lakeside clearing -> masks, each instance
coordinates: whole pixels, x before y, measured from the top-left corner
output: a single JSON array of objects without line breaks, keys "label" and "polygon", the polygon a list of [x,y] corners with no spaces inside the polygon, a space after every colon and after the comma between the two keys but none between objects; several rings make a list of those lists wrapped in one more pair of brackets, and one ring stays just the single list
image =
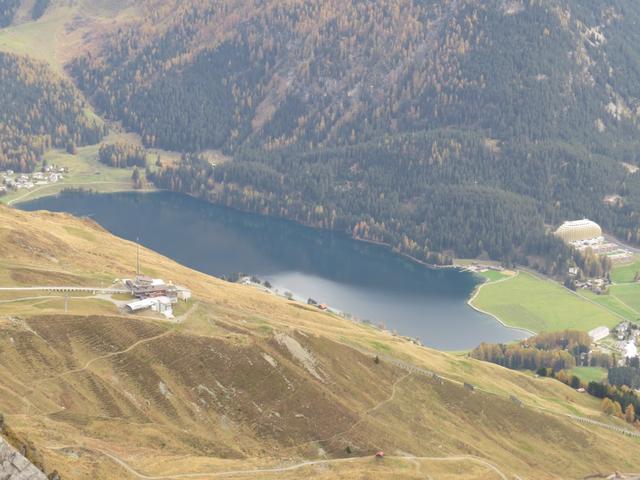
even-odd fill
[{"label": "lakeside clearing", "polygon": [[[123,134],[113,133],[106,137],[101,143],[78,148],[75,155],[70,154],[63,150],[58,149],[50,150],[44,154],[43,159],[50,165],[55,165],[59,167],[65,167],[69,170],[59,182],[35,187],[27,190],[22,189],[8,193],[0,198],[0,202],[9,205],[15,204],[57,194],[66,189],[77,188],[103,193],[109,193],[134,190],[131,179],[133,168],[117,168],[108,166],[98,161],[98,151],[102,143],[113,143],[127,141]],[[142,190],[149,191],[156,190],[153,186],[147,186]]]},{"label": "lakeside clearing", "polygon": [[481,286],[469,303],[473,307],[493,315],[498,318],[507,326],[526,329],[538,333],[544,331],[556,331],[566,329],[574,329],[587,331],[599,326],[613,327],[623,319],[604,306],[572,292],[550,280],[543,279],[521,270],[517,276],[487,283]]}]

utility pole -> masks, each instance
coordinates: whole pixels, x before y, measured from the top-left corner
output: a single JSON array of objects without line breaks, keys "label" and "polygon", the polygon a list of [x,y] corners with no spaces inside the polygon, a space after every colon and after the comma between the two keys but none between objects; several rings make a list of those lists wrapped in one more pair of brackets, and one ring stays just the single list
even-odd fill
[{"label": "utility pole", "polygon": [[64,307],[65,313],[68,313],[68,293],[65,293],[64,300]]}]

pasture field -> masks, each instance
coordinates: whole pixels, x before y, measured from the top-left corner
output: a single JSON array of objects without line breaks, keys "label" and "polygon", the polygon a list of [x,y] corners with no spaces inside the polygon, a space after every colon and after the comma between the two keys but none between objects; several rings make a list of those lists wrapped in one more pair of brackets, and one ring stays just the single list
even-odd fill
[{"label": "pasture field", "polygon": [[607,371],[605,368],[595,367],[577,367],[572,369],[571,368],[571,373],[577,376],[584,382],[599,381],[606,380],[607,376]]},{"label": "pasture field", "polygon": [[525,272],[520,272],[517,276],[499,283],[490,283],[483,285],[470,303],[475,307],[494,315],[509,326],[524,328],[536,332],[572,329],[587,331],[601,325],[612,327],[622,320],[612,311],[603,306],[571,292],[554,282],[540,278]]},{"label": "pasture field", "polygon": [[23,2],[16,16],[18,20],[15,24],[0,30],[0,50],[20,55],[26,55],[49,64],[59,74],[65,76],[64,66],[68,61],[89,49],[99,40],[99,33],[104,32],[113,27],[114,20],[125,21],[137,15],[138,8],[135,3],[124,0],[73,0],[64,2],[55,2],[50,5],[45,15],[36,21],[30,21],[28,8],[34,2]]},{"label": "pasture field", "polygon": [[636,319],[640,319],[640,284],[636,283],[637,284],[613,285],[610,289],[612,295],[627,306],[627,308],[631,309]]},{"label": "pasture field", "polygon": [[[621,321],[622,319],[633,320],[640,315],[628,304],[624,300],[618,296],[620,286],[614,285],[609,288],[609,293],[599,295],[587,290],[578,290],[576,293],[584,298],[600,305],[619,316]],[[639,295],[640,293],[640,289],[637,289]]]},{"label": "pasture field", "polygon": [[614,283],[629,283],[633,282],[635,277],[636,273],[640,271],[640,256],[635,256],[634,261],[628,264],[618,265],[613,268],[611,274],[611,278]]}]

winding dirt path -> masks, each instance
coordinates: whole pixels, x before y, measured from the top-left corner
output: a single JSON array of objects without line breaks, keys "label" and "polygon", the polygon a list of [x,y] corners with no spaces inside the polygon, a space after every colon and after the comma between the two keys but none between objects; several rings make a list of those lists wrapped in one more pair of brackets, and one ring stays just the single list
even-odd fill
[{"label": "winding dirt path", "polygon": [[[72,448],[83,448],[97,452],[107,457],[131,474],[138,478],[145,480],[172,480],[184,478],[207,478],[243,476],[253,476],[259,474],[273,474],[290,472],[317,465],[331,465],[351,463],[372,459],[372,456],[365,456],[335,459],[305,461],[287,466],[225,471],[178,473],[171,475],[147,475],[137,470],[117,455],[99,448],[91,447],[67,446],[59,446],[57,447],[46,447],[52,450],[60,450]],[[502,480],[508,480],[507,476],[496,466],[487,460],[479,457],[462,455],[445,457],[399,456],[388,455],[386,458],[414,463],[422,461],[441,462],[471,462],[482,466],[493,472]]]}]

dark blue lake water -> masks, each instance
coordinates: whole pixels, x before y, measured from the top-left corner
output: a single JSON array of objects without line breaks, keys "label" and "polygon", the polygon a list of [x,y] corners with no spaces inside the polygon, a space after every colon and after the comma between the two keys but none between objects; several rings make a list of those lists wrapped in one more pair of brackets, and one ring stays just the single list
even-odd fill
[{"label": "dark blue lake water", "polygon": [[313,298],[334,308],[377,324],[382,323],[401,334],[419,338],[425,345],[446,350],[459,350],[472,348],[483,341],[506,342],[525,337],[525,333],[504,327],[492,318],[474,311],[466,303],[479,281],[473,274],[452,269],[430,269],[395,254],[385,247],[355,241],[343,234],[312,229],[288,221],[260,216],[214,205],[175,193],[161,192],[157,193],[122,193],[112,194],[66,193],[21,204],[21,209],[63,211],[79,216],[89,216],[116,235],[131,240],[139,238],[140,243],[194,269],[218,276],[239,272],[255,275],[270,282],[278,289],[291,292],[301,299]]}]

